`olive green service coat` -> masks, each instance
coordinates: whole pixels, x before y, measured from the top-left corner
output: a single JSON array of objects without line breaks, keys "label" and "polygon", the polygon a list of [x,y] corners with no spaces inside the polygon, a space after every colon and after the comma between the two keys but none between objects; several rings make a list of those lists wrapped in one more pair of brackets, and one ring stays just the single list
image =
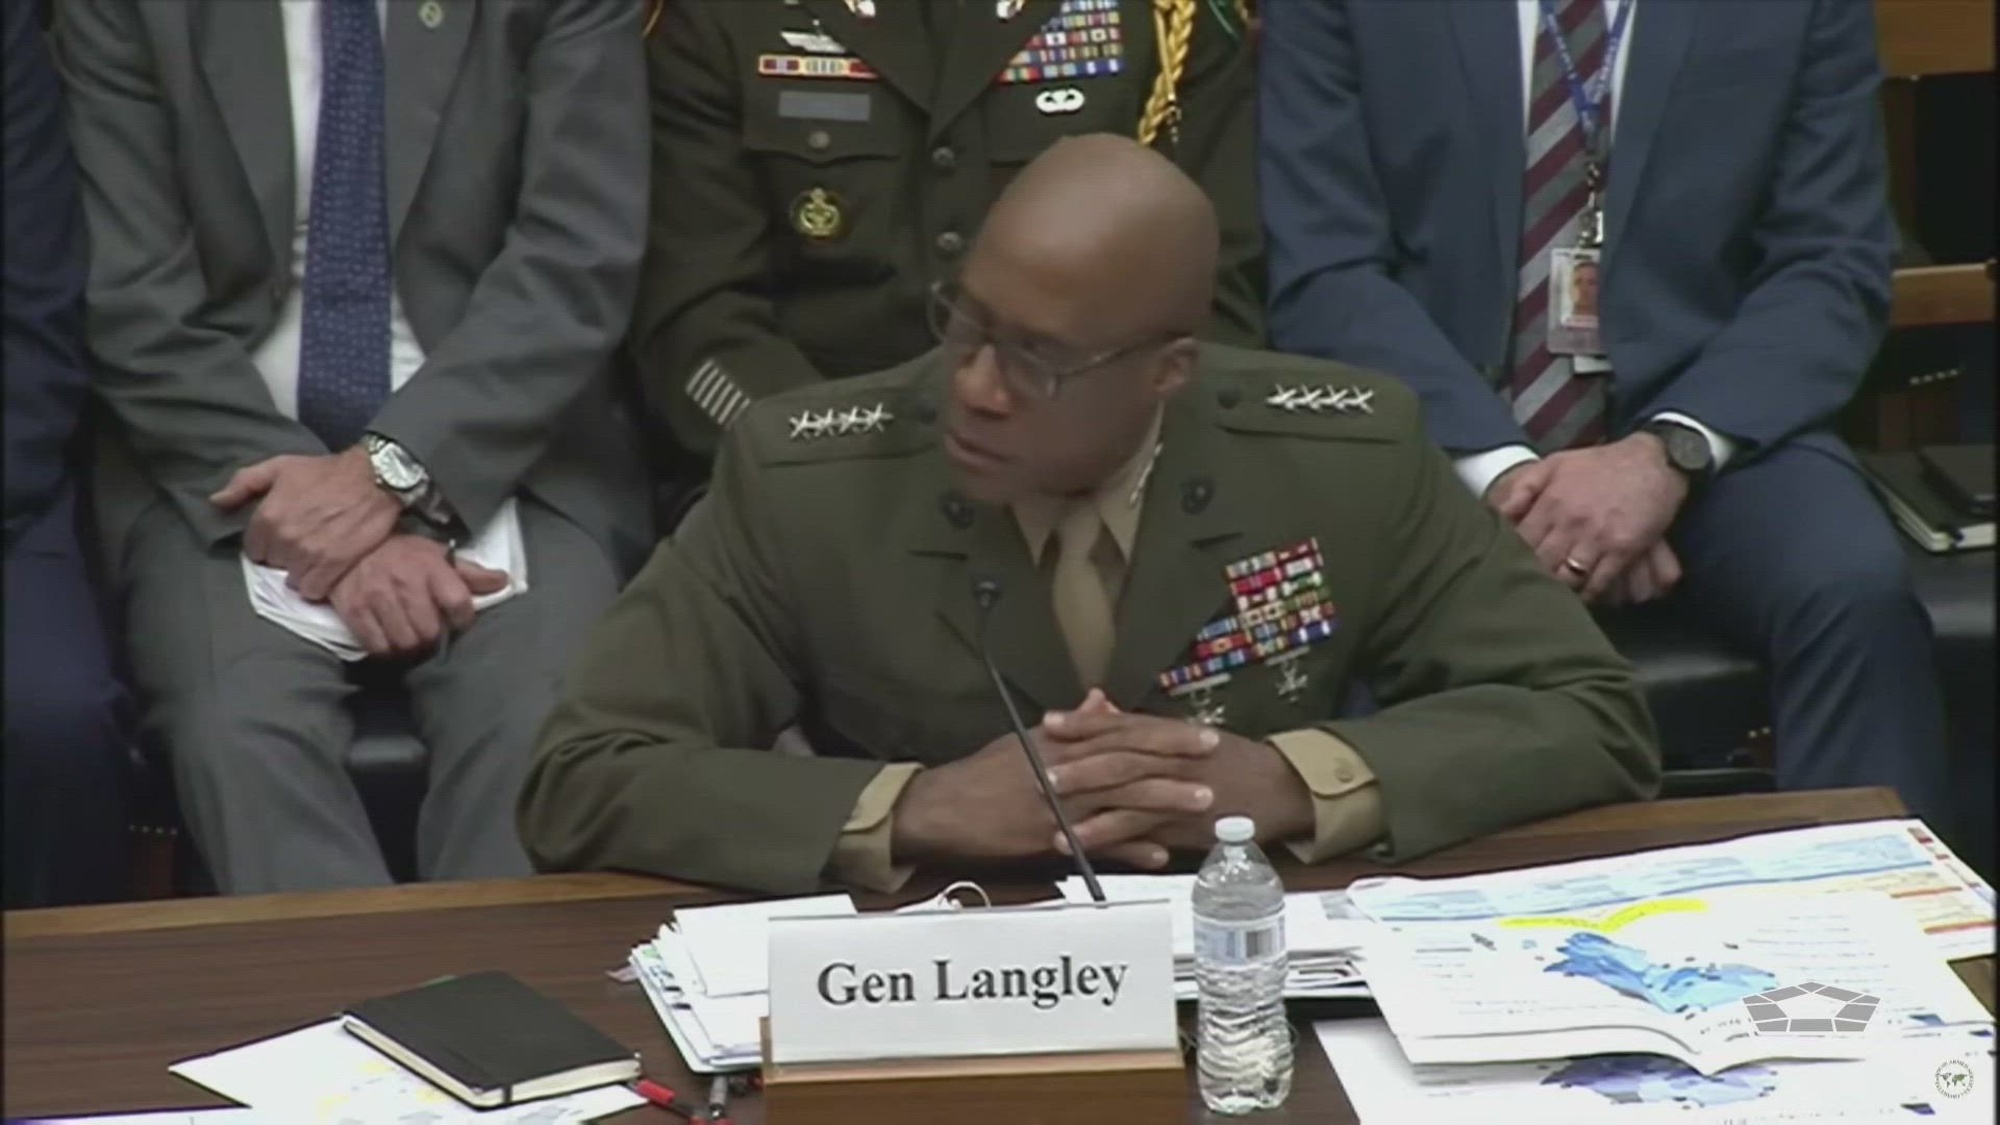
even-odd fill
[{"label": "olive green service coat", "polygon": [[[756,399],[813,382],[883,370],[932,348],[926,301],[931,282],[953,276],[996,196],[1022,167],[1064,136],[1106,132],[1148,140],[1206,188],[1222,222],[1224,244],[1211,337],[1244,347],[1262,344],[1262,238],[1256,201],[1253,51],[1236,0],[1177,0],[1157,19],[1153,0],[1024,0],[1010,13],[1000,0],[662,0],[649,40],[653,143],[652,228],[631,341],[649,414],[672,436],[687,470],[699,474],[715,451],[721,427]],[[1155,96],[1163,72],[1171,78],[1166,101]]]},{"label": "olive green service coat", "polygon": [[[976,649],[975,582],[1000,583],[990,645],[1028,715],[1076,705],[1083,695],[1040,576],[1009,510],[970,503],[955,494],[937,423],[947,375],[933,353],[885,372],[762,399],[732,425],[710,492],[616,603],[585,648],[547,725],[519,807],[524,845],[542,869],[624,869],[783,894],[818,886],[858,794],[888,759],[941,764],[976,751],[1008,728]],[[1121,709],[1178,716],[1220,705],[1225,728],[1251,738],[1318,724],[1354,748],[1378,777],[1387,832],[1376,856],[1397,861],[1543,816],[1655,794],[1660,767],[1650,718],[1630,672],[1573,593],[1541,571],[1520,538],[1466,490],[1423,435],[1416,398],[1397,382],[1320,361],[1205,344],[1198,378],[1168,405],[1125,588],[1106,688]],[[1231,611],[1228,564],[1316,538],[1338,625],[1300,660],[1308,684],[1288,698],[1271,664],[1243,665],[1206,700],[1168,695],[1159,675],[1186,662],[1198,630]],[[1382,710],[1362,718],[1335,718],[1351,682],[1369,683]],[[764,749],[796,722],[820,754],[801,758]]]}]

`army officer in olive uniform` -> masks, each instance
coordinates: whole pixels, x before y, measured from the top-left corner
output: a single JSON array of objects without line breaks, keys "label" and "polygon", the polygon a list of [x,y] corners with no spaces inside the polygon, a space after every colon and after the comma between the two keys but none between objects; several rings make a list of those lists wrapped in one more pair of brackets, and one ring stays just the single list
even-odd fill
[{"label": "army officer in olive uniform", "polygon": [[672,434],[683,472],[704,476],[721,429],[757,399],[788,389],[892,367],[933,347],[925,312],[930,283],[954,275],[993,198],[1015,172],[1060,137],[1102,131],[1132,136],[1168,154],[1208,190],[1224,222],[1212,338],[1248,346],[1261,344],[1261,232],[1254,203],[1254,60],[1239,0],[661,0],[649,42],[654,155],[652,226],[631,341],[649,413]]},{"label": "army officer in olive uniform", "polygon": [[[1657,747],[1631,673],[1580,605],[1491,510],[1469,495],[1422,433],[1415,397],[1395,381],[1325,362],[1195,342],[1209,315],[1218,227],[1203,192],[1164,158],[1120,136],[1060,141],[1000,198],[958,281],[933,296],[942,348],[889,371],[761,400],[731,428],[709,493],[600,623],[545,730],[519,810],[525,846],[542,869],[621,868],[770,892],[804,892],[826,880],[891,889],[916,869],[1049,857],[1060,840],[978,656],[981,632],[1030,720],[1086,850],[1147,869],[1209,845],[1215,816],[1250,814],[1263,838],[1310,860],[1366,848],[1393,861],[1571,808],[1651,796],[1658,781]],[[1366,718],[1336,717],[1347,686],[1365,678],[1384,707]],[[765,749],[794,722],[819,753],[805,758]]]}]

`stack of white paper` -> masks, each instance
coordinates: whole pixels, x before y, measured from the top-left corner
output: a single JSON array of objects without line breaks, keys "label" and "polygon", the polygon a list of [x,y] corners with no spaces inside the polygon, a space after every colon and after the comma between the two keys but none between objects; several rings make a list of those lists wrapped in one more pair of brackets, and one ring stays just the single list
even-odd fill
[{"label": "stack of white paper", "polygon": [[[1288,999],[1369,997],[1369,989],[1360,972],[1364,944],[1374,925],[1349,904],[1344,892],[1288,893],[1284,906],[1288,967],[1285,994]],[[1098,879],[1108,901],[1166,900],[1172,905],[1176,998],[1189,1001],[1198,995],[1194,961],[1192,896],[1196,875],[1110,875]],[[1070,876],[1058,885],[1064,898],[1073,903],[1090,903],[1089,889],[1078,876]]]},{"label": "stack of white paper", "polygon": [[761,1061],[760,1022],[768,1013],[768,923],[774,918],[856,914],[852,898],[844,894],[684,909],[650,941],[633,949],[628,963],[690,1070],[698,1074],[755,1068]]},{"label": "stack of white paper", "polygon": [[[359,662],[369,655],[331,604],[308,602],[288,585],[288,572],[253,562],[244,555],[241,564],[252,606],[256,614],[337,655],[342,661]],[[515,499],[508,498],[484,530],[456,553],[457,558],[510,576],[508,585],[493,593],[476,596],[472,601],[476,611],[483,611],[525,593],[528,588],[527,559]]]},{"label": "stack of white paper", "polygon": [[1653,1054],[1676,1059],[1704,1075],[1774,1059],[1851,1059],[1865,1057],[1880,1040],[1953,1026],[1991,1025],[1991,1016],[1946,964],[1931,951],[1920,928],[1881,891],[1803,896],[1679,896],[1567,913],[1506,916],[1474,921],[1401,922],[1385,926],[1369,945],[1368,979],[1378,1005],[1408,1060],[1421,1064],[1548,1060],[1609,1053]]}]

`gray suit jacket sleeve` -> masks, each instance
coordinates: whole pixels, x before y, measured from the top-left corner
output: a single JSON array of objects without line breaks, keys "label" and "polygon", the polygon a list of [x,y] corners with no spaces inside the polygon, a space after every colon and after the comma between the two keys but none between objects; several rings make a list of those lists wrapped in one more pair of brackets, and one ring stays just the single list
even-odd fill
[{"label": "gray suit jacket sleeve", "polygon": [[145,0],[66,0],[57,7],[56,42],[66,82],[72,134],[91,246],[86,333],[97,360],[99,387],[149,474],[211,544],[241,531],[248,513],[222,513],[207,500],[238,468],[281,454],[324,454],[325,447],[310,431],[280,413],[241,341],[207,320],[207,289],[190,218],[176,178],[176,126],[160,86],[137,8]]},{"label": "gray suit jacket sleeve", "polygon": [[524,77],[529,108],[522,143],[519,197],[504,245],[481,277],[462,318],[449,334],[429,347],[426,365],[384,407],[370,428],[400,443],[425,466],[456,513],[472,528],[483,526],[545,451],[565,410],[597,379],[628,326],[647,231],[649,150],[640,4],[561,0],[553,3]]}]

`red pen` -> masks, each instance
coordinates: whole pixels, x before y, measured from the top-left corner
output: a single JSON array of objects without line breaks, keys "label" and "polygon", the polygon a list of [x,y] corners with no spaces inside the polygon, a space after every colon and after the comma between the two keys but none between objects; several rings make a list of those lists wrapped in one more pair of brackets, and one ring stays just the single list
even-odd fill
[{"label": "red pen", "polygon": [[633,1090],[651,1104],[689,1121],[697,1120],[693,1112],[677,1104],[677,1094],[672,1089],[647,1079],[641,1078],[632,1086]]}]

